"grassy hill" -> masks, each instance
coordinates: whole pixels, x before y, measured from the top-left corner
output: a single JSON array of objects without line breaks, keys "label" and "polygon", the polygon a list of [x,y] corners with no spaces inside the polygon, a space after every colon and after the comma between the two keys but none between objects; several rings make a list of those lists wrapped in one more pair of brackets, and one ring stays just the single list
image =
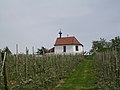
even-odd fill
[{"label": "grassy hill", "polygon": [[93,69],[94,71],[93,66],[93,60],[83,60],[85,61],[81,62],[73,74],[71,74],[69,78],[66,80],[64,80],[60,83],[62,84],[57,85],[55,89],[56,90],[97,90],[97,88],[95,82],[95,77],[94,73]]}]

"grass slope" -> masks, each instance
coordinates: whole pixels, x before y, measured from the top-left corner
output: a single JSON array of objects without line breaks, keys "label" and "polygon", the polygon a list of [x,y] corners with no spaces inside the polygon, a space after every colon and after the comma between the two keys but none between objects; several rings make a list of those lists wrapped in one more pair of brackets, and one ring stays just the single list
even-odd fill
[{"label": "grass slope", "polygon": [[84,60],[84,61],[80,63],[76,70],[65,82],[65,83],[62,84],[55,88],[55,90],[97,90],[97,88],[95,84],[95,78],[93,70],[93,60]]}]

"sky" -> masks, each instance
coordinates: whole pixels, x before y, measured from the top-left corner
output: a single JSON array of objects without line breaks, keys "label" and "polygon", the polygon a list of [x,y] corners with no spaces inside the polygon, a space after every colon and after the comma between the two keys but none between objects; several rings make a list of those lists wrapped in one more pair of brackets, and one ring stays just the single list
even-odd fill
[{"label": "sky", "polygon": [[16,49],[15,47],[17,43],[19,47],[19,52],[23,53],[24,52],[26,47],[29,48],[30,53],[32,50],[33,45],[36,51],[37,49],[42,47],[40,46],[44,46],[45,48],[49,48],[53,47],[56,39],[56,38],[60,36],[58,34],[61,27],[62,34],[63,32],[62,37],[71,36],[75,36],[84,46],[85,51],[89,51],[90,50],[92,45],[92,41],[99,40],[100,38],[104,38],[107,40],[109,40],[117,36],[120,36],[120,0],[0,0],[0,49],[2,49],[7,46],[8,46],[10,50],[14,53],[15,53]]}]

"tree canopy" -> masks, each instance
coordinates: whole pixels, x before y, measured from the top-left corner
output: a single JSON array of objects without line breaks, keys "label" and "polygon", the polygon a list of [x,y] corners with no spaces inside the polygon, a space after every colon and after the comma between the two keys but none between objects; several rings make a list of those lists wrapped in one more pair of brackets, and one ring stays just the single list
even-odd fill
[{"label": "tree canopy", "polygon": [[41,49],[38,48],[36,53],[38,54],[36,55],[43,55],[48,52],[48,48],[47,50],[45,47],[41,47]]},{"label": "tree canopy", "polygon": [[12,54],[12,53],[8,47],[7,46],[2,50],[0,51],[4,53],[5,52],[8,54]]},{"label": "tree canopy", "polygon": [[90,53],[93,53],[91,54],[98,52],[103,52],[107,50],[115,50],[120,51],[120,40],[119,36],[117,37],[116,37],[110,40],[111,41],[105,41],[107,40],[103,38],[99,38],[101,39],[97,41],[93,41],[92,44],[92,50],[91,48]]}]

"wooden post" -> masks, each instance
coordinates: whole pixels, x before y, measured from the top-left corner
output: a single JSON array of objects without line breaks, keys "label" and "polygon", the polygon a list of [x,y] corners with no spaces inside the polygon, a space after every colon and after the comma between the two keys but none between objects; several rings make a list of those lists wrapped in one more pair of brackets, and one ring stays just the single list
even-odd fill
[{"label": "wooden post", "polygon": [[1,75],[3,75],[4,79],[4,89],[7,90],[8,90],[7,79],[6,64],[6,54],[8,53],[4,52],[5,53],[2,53],[1,57],[2,55],[2,60],[3,62]]},{"label": "wooden post", "polygon": [[32,47],[32,53],[34,57],[34,47]]},{"label": "wooden post", "polygon": [[27,71],[28,68],[27,67],[28,63],[27,65],[28,59],[27,61],[28,57],[28,50],[26,46],[26,53],[25,66],[25,79],[27,82],[27,77],[28,71],[27,73],[28,69]]},{"label": "wooden post", "polygon": [[16,78],[18,75],[18,44],[16,44],[16,59],[15,63],[16,71]]},{"label": "wooden post", "polygon": [[32,47],[32,61],[34,66],[33,67],[34,71],[33,69],[33,77],[37,76],[36,75],[36,62],[35,58],[34,47]]}]

